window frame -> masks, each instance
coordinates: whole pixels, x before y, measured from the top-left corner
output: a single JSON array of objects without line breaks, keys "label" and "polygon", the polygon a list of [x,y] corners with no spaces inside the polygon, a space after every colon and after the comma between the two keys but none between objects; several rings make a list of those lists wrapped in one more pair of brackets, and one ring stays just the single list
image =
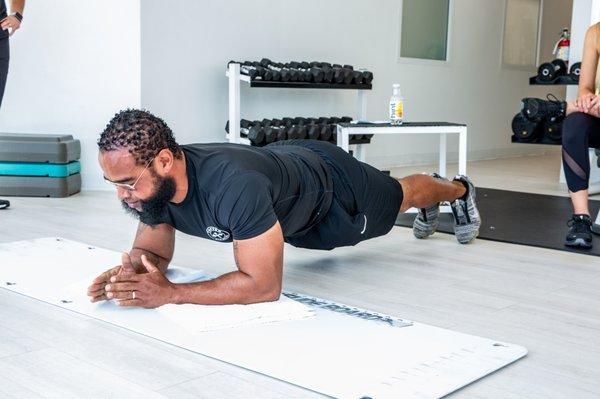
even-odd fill
[{"label": "window frame", "polygon": [[398,40],[397,51],[397,62],[404,64],[436,66],[443,66],[450,67],[452,64],[452,58],[451,45],[453,41],[453,28],[454,0],[448,0],[448,21],[447,26],[446,49],[446,56],[445,60],[437,60],[421,58],[406,57],[401,55],[402,53],[402,22],[404,0],[400,0],[400,5],[398,15],[398,32],[397,36]]},{"label": "window frame", "polygon": [[504,0],[504,10],[500,40],[500,56],[499,60],[500,68],[506,70],[527,71],[529,72],[538,70],[539,63],[541,40],[543,14],[544,0],[539,0],[539,9],[538,13],[536,35],[537,35],[534,53],[534,65],[525,66],[506,63],[504,60],[504,53],[505,37],[508,2],[511,0]]}]

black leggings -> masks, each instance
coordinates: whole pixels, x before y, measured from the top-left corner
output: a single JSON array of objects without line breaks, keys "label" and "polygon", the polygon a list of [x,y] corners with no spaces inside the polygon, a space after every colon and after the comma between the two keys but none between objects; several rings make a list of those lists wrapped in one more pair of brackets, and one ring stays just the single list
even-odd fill
[{"label": "black leggings", "polygon": [[5,88],[8,71],[9,61],[9,41],[8,37],[4,38],[0,38],[0,106],[1,106]]},{"label": "black leggings", "polygon": [[575,112],[566,117],[563,123],[562,130],[562,155],[564,171],[569,191],[573,192],[588,189],[590,171],[589,148],[600,148],[600,118],[595,117],[585,113],[579,112]]}]

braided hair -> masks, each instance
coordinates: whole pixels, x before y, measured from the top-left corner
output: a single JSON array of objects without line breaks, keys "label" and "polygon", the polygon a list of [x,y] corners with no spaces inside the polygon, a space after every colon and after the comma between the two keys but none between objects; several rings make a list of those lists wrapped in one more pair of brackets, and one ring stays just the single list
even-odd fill
[{"label": "braided hair", "polygon": [[112,118],[100,136],[98,143],[99,151],[112,151],[125,148],[132,154],[137,165],[145,165],[163,149],[168,149],[174,154],[175,158],[182,159],[182,150],[175,140],[172,131],[163,120],[144,110],[132,109],[127,109],[119,112]]}]

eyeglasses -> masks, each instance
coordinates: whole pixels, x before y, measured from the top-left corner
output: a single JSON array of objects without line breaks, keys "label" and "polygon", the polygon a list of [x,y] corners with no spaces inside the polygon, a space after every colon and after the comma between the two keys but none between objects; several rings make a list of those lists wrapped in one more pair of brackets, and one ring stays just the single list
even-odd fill
[{"label": "eyeglasses", "polygon": [[138,182],[155,158],[152,158],[147,164],[144,169],[132,184],[124,183],[114,182],[108,179],[104,176],[103,177],[106,182],[111,184],[117,187],[123,188],[129,191],[135,191],[135,187]]}]

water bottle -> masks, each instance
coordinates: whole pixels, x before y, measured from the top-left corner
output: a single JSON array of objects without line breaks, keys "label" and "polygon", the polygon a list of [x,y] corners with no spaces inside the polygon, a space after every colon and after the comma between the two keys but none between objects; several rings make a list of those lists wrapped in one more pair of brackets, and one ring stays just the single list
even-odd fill
[{"label": "water bottle", "polygon": [[395,83],[393,86],[393,92],[389,102],[390,120],[391,125],[398,125],[402,124],[404,110],[403,97],[402,97],[399,84]]}]

